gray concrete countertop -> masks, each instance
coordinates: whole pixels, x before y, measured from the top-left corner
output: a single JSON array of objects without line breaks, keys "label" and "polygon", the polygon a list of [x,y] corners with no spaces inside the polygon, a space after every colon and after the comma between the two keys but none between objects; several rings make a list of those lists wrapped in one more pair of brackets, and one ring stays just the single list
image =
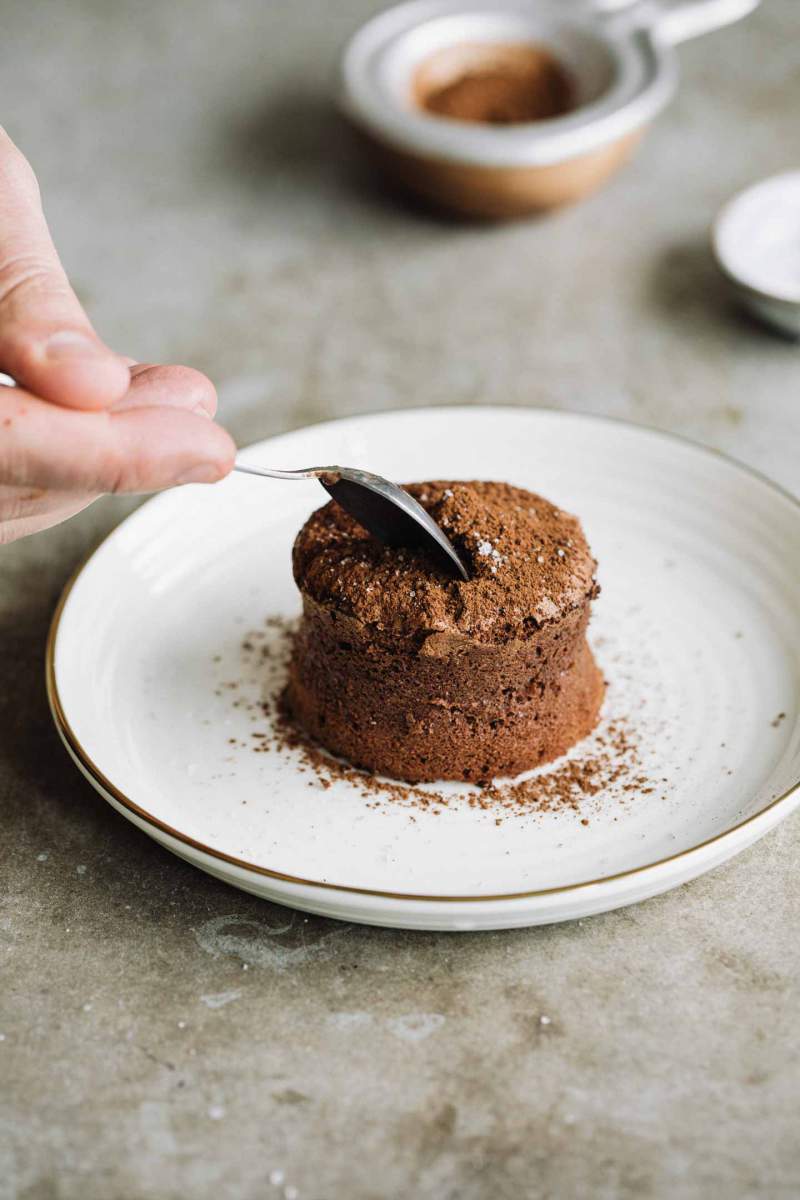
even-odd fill
[{"label": "gray concrete countertop", "polygon": [[[106,499],[66,526],[0,551],[2,894],[0,1016],[0,1197],[4,1200],[325,1200],[793,1197],[800,1194],[797,1029],[800,823],[791,819],[749,852],[697,882],[637,907],[561,927],[473,936],[402,934],[302,918],[236,892],[173,858],[109,810],[70,764],[48,719],[41,668],[48,620],[67,574],[134,503]],[[413,405],[498,402],[605,412],[677,431],[734,454],[797,491],[800,350],[743,319],[729,306],[706,250],[709,219],[734,189],[796,163],[799,86],[796,0],[770,0],[746,23],[682,48],[683,87],[628,169],[592,201],[545,219],[498,227],[451,225],[383,195],[351,162],[327,100],[337,45],[376,6],[371,0],[229,0],[225,4],[11,0],[3,13],[3,121],[36,166],[56,239],[78,291],[106,339],[135,358],[194,363],[218,382],[223,419],[241,443],[331,416]],[[226,924],[230,936],[216,953],[207,932]]]}]

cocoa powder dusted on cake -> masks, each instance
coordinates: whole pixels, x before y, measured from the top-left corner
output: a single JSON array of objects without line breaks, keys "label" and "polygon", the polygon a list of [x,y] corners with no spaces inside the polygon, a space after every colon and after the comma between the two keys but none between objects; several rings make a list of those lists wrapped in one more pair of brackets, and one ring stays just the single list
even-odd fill
[{"label": "cocoa powder dusted on cake", "polygon": [[450,538],[471,576],[468,583],[445,576],[434,563],[414,552],[385,546],[368,534],[351,516],[333,502],[316,511],[299,534],[293,550],[293,573],[302,591],[316,601],[369,625],[376,633],[420,643],[434,633],[451,633],[484,642],[500,643],[529,638],[536,629],[593,599],[600,592],[595,579],[596,566],[577,518],[531,492],[503,483],[478,481],[438,482],[404,485]]}]

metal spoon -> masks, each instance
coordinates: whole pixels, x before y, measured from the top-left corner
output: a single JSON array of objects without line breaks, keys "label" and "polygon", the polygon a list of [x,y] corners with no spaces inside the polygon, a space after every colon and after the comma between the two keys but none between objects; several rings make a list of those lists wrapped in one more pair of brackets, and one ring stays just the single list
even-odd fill
[{"label": "metal spoon", "polygon": [[369,532],[386,545],[419,549],[431,555],[445,571],[468,582],[469,576],[460,558],[447,536],[413,497],[397,485],[377,475],[359,469],[336,466],[307,468],[293,471],[286,471],[254,467],[237,462],[234,469],[247,474],[285,480],[317,479],[333,499]]}]

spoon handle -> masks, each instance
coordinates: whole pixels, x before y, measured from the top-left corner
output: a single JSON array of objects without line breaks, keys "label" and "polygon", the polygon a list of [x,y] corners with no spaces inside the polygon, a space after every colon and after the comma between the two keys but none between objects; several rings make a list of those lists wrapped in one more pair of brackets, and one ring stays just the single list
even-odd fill
[{"label": "spoon handle", "polygon": [[308,478],[317,478],[320,470],[319,468],[310,468],[291,471],[263,468],[258,468],[243,464],[237,461],[234,465],[234,470],[251,475],[287,480],[296,480]]}]

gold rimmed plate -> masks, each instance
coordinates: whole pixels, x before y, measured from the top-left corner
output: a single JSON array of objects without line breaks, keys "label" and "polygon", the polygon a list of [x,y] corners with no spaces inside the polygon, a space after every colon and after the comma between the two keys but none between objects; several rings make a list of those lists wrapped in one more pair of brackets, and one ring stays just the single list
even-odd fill
[{"label": "gold rimmed plate", "polygon": [[297,750],[263,750],[271,732],[260,702],[280,685],[281,627],[300,610],[289,567],[294,533],[319,500],[318,489],[234,477],[213,488],[184,488],[149,501],[107,539],[70,583],[55,615],[48,650],[48,689],[56,725],[76,763],[110,804],[170,850],[235,886],[292,906],[350,920],[414,928],[457,929],[512,927],[574,918],[635,902],[686,881],[739,852],[793,810],[800,797],[800,618],[798,614],[800,507],[793,497],[731,461],[675,438],[618,422],[541,410],[448,408],[354,418],[302,430],[252,447],[245,453],[255,464],[335,456],[400,480],[433,478],[500,478],[542,493],[581,517],[600,566],[601,594],[590,635],[609,686],[603,726],[622,722],[636,750],[636,786],[609,785],[574,810],[497,812],[469,806],[466,789],[444,784],[447,804],[425,809],[387,794],[367,799],[357,781],[338,779],[324,788]]}]

